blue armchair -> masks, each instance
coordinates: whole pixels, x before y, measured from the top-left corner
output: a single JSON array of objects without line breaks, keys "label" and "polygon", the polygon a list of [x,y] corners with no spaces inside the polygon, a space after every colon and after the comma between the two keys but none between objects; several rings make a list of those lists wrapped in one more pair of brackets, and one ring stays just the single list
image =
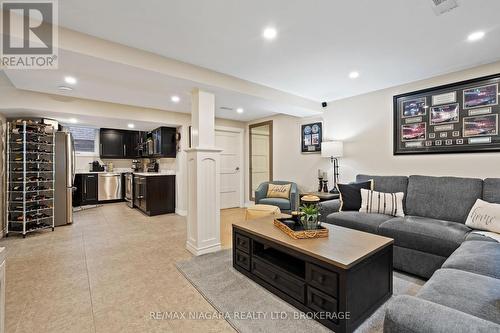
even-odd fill
[{"label": "blue armchair", "polygon": [[[264,204],[276,206],[280,208],[283,213],[289,213],[292,211],[297,210],[298,202],[298,189],[297,184],[287,181],[273,181],[261,183],[255,192],[255,204]],[[284,185],[291,184],[290,191],[290,195],[289,199],[279,198],[267,198],[268,186],[269,183],[279,185]]]}]

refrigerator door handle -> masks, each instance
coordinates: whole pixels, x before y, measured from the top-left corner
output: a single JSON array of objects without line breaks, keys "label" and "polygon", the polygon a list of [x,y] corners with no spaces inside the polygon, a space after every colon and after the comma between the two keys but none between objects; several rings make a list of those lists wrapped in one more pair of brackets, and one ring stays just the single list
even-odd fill
[{"label": "refrigerator door handle", "polygon": [[71,141],[72,159],[72,179],[71,186],[75,185],[74,184],[75,177],[76,159],[76,154],[74,142],[74,139],[70,133]]},{"label": "refrigerator door handle", "polygon": [[72,208],[73,210],[72,199],[73,189],[72,187],[68,187],[66,191],[67,208],[66,211],[67,215],[66,218],[67,224],[72,224],[73,222],[73,213]]}]

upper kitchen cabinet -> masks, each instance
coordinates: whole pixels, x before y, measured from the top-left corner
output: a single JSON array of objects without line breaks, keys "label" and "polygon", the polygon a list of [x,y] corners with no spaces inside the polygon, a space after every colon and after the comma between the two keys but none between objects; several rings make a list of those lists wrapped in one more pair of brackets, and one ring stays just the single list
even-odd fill
[{"label": "upper kitchen cabinet", "polygon": [[161,158],[165,157],[170,158],[175,158],[177,150],[176,133],[176,128],[172,127],[160,127],[146,134],[142,132],[102,128],[100,131],[100,158],[119,159],[127,158],[131,159],[143,157]]},{"label": "upper kitchen cabinet", "polygon": [[125,158],[126,154],[126,142],[125,135],[124,131],[120,130],[113,129],[109,129],[102,128],[100,131],[100,157],[105,158],[116,159]]},{"label": "upper kitchen cabinet", "polygon": [[152,136],[154,144],[154,157],[158,157],[175,158],[177,151],[176,132],[176,128],[170,127],[161,127],[152,131]]},{"label": "upper kitchen cabinet", "polygon": [[140,158],[142,149],[141,144],[142,140],[142,136],[141,132],[137,131],[125,131],[125,137],[124,137],[126,149],[125,152],[125,157],[128,158]]},{"label": "upper kitchen cabinet", "polygon": [[127,158],[132,159],[141,157],[140,149],[141,135],[139,131],[131,131],[101,128],[100,131],[100,158],[120,159]]}]

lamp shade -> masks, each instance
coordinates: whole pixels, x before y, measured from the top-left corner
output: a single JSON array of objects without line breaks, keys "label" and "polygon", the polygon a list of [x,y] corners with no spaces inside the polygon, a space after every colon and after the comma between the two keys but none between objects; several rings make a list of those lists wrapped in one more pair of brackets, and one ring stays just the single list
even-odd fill
[{"label": "lamp shade", "polygon": [[329,141],[327,142],[322,142],[321,145],[321,156],[324,157],[330,158],[331,157],[342,157],[343,155],[343,142],[341,141]]}]

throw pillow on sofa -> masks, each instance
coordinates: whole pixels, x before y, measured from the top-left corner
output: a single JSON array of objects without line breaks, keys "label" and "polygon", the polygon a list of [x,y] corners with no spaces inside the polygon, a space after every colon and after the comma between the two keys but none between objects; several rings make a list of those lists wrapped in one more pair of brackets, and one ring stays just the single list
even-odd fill
[{"label": "throw pillow on sofa", "polygon": [[500,233],[500,204],[491,203],[484,201],[478,198],[468,215],[468,216],[465,224],[471,228],[476,229]]},{"label": "throw pillow on sofa", "polygon": [[389,193],[379,192],[371,190],[361,189],[361,197],[362,201],[361,205],[360,212],[382,214],[394,216],[399,217],[404,217],[403,200],[404,196],[404,192],[393,193]]},{"label": "throw pillow on sofa", "polygon": [[340,194],[340,201],[341,205],[339,211],[358,211],[361,206],[361,196],[360,189],[372,189],[373,184],[372,179],[368,181],[348,184],[337,184],[337,188]]},{"label": "throw pillow on sofa", "polygon": [[270,198],[278,198],[289,199],[290,193],[291,184],[281,185],[273,184],[269,184],[268,187],[267,197]]}]

